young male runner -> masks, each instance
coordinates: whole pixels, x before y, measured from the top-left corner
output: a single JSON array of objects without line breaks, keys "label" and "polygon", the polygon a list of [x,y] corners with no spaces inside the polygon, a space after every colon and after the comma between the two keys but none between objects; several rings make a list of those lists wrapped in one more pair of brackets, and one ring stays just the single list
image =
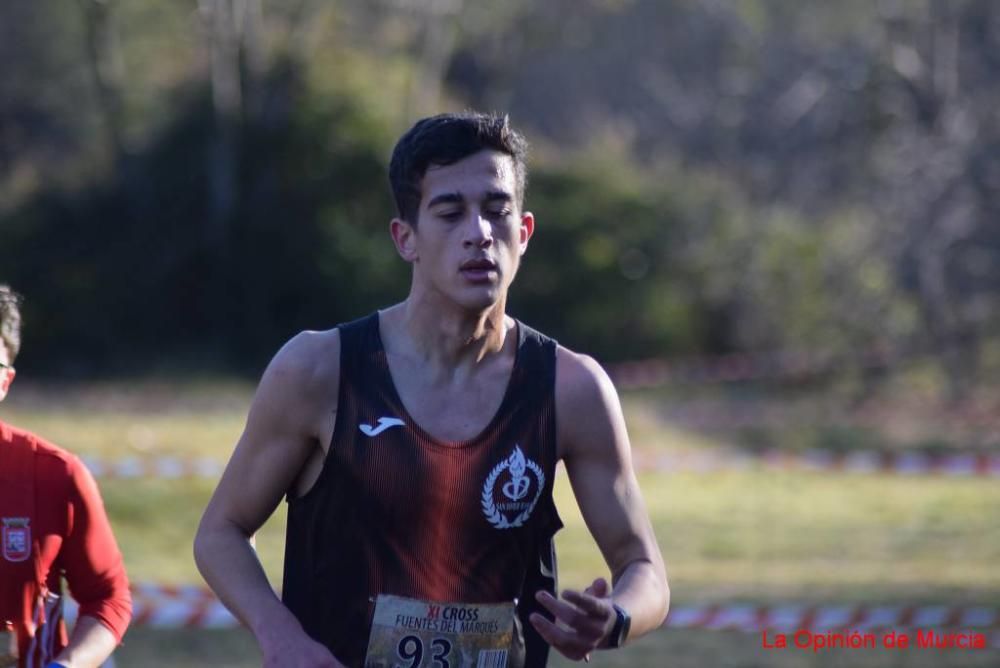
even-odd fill
[{"label": "young male runner", "polygon": [[[0,421],[0,666],[86,668],[101,665],[119,643],[131,619],[131,600],[126,572],[96,485],[78,458],[32,434]],[[0,285],[0,402],[4,399],[16,374],[12,363],[19,352],[21,320],[17,296],[6,285]],[[79,616],[72,634],[68,638],[62,615],[62,576],[79,605]],[[7,638],[6,628],[13,629],[13,638]]]},{"label": "young male runner", "polygon": [[[423,119],[401,138],[394,151],[389,174],[398,211],[389,229],[398,254],[413,267],[410,293],[403,302],[332,330],[298,334],[277,353],[260,382],[244,432],[199,526],[194,552],[201,572],[220,598],[254,632],[268,666],[544,666],[549,646],[576,660],[599,648],[616,647],[661,625],[669,600],[664,566],[633,472],[628,439],[618,397],[606,373],[590,358],[570,351],[506,314],[507,293],[536,225],[532,214],[523,210],[525,142],[503,116],[467,113]],[[583,592],[556,593],[552,537],[561,525],[551,497],[556,462],[563,459],[581,511],[612,573],[612,585],[599,578]],[[250,539],[287,493],[289,509],[282,601],[274,595],[255,556]]]}]

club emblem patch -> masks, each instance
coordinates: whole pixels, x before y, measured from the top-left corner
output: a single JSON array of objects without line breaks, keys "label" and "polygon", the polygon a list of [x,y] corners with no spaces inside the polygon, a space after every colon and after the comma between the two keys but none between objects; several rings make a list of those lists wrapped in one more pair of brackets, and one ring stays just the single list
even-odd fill
[{"label": "club emblem patch", "polygon": [[2,554],[7,561],[14,562],[25,561],[31,554],[31,541],[30,522],[29,518],[23,517],[21,518],[2,518],[2,538]]},{"label": "club emblem patch", "polygon": [[484,482],[482,494],[482,508],[487,520],[497,529],[519,528],[530,516],[541,495],[545,485],[545,476],[538,464],[525,457],[517,444],[511,456],[497,464],[491,471]]}]

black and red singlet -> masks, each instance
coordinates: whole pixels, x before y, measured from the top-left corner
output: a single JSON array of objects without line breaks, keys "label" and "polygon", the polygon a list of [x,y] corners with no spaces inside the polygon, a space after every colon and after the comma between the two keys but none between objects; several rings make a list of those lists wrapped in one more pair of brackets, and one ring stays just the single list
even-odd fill
[{"label": "black and red singlet", "polygon": [[283,591],[283,600],[310,636],[329,647],[338,659],[350,666],[362,666],[369,636],[373,601],[381,593],[433,601],[471,603],[518,602],[511,666],[545,666],[548,648],[528,622],[529,613],[541,610],[533,595],[540,589],[555,590],[554,534],[562,526],[551,496],[556,463],[555,382],[556,342],[519,322],[517,326],[517,350],[511,376],[499,410],[480,435],[465,442],[442,442],[425,433],[407,413],[391,379],[376,313],[340,327],[341,351],[339,398],[334,432],[324,466],[314,486],[302,497],[289,500]]}]

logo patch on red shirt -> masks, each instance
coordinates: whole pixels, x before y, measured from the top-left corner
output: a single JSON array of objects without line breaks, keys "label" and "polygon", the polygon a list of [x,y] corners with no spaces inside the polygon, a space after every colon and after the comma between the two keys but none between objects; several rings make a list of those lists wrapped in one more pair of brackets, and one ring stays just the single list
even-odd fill
[{"label": "logo patch on red shirt", "polygon": [[2,554],[7,561],[14,562],[26,561],[31,553],[31,542],[30,519],[26,517],[18,518],[2,518]]}]

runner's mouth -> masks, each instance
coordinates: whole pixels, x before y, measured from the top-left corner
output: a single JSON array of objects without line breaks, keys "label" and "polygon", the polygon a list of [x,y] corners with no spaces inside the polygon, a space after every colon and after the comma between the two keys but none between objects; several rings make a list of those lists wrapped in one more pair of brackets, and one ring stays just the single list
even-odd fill
[{"label": "runner's mouth", "polygon": [[467,261],[461,265],[460,270],[464,271],[469,270],[476,270],[495,271],[497,267],[496,263],[489,259],[476,259]]},{"label": "runner's mouth", "polygon": [[460,273],[468,280],[475,283],[486,282],[490,282],[497,278],[498,275],[496,263],[491,260],[485,259],[478,259],[465,262],[460,267]]}]

